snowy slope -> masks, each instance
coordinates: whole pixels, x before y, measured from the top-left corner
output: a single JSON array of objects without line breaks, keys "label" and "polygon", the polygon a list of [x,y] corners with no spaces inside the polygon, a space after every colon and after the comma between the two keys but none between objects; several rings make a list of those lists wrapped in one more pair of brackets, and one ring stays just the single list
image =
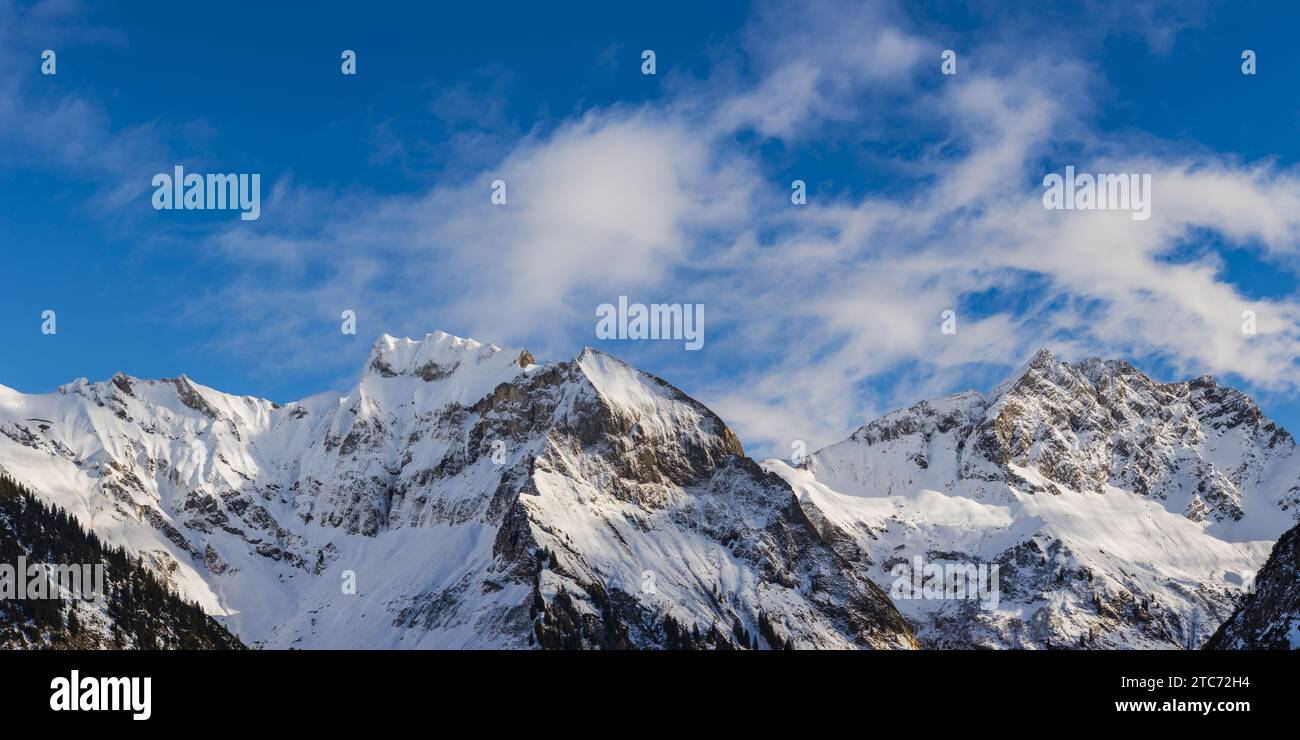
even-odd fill
[{"label": "snowy slope", "polygon": [[696,628],[696,646],[913,647],[916,642],[885,594],[820,540],[786,484],[744,457],[739,442],[715,414],[662,381],[592,349],[567,362],[538,365],[529,354],[438,333],[417,341],[383,336],[375,344],[358,383],[345,394],[323,394],[282,406],[259,399],[230,396],[181,378],[149,382],[120,375],[99,384],[80,380],[47,395],[25,395],[0,386],[0,470],[76,515],[102,538],[138,553],[178,590],[227,622],[249,644],[276,647],[393,647],[664,646]]},{"label": "snowy slope", "polygon": [[996,605],[971,598],[894,598],[925,644],[952,647],[1165,647],[1198,645],[1227,617],[1279,534],[1300,514],[1300,456],[1290,435],[1266,419],[1250,399],[1205,377],[1184,383],[1158,384],[1126,363],[1091,359],[1071,366],[1045,351],[987,396],[971,391],[916,405],[874,421],[844,441],[815,453],[799,470],[775,460],[764,465],[790,482],[823,535],[879,585],[899,596],[897,577],[914,569],[915,557],[940,565],[997,564],[1001,596]]}]

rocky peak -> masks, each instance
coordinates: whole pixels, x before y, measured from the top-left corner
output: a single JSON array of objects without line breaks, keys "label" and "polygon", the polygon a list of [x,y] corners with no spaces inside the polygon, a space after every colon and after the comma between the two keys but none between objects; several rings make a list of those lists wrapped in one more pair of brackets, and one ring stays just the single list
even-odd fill
[{"label": "rocky peak", "polygon": [[[1018,467],[1032,470],[1051,483],[1047,488],[1099,492],[1113,486],[1155,498],[1194,520],[1239,521],[1244,513],[1243,491],[1258,486],[1272,467],[1295,451],[1291,436],[1266,418],[1251,398],[1206,376],[1185,382],[1159,383],[1125,361],[1093,357],[1070,364],[1044,348],[987,396],[968,392],[922,402],[887,415],[858,430],[849,440],[819,453],[810,463],[849,489],[869,481],[888,490],[926,480],[938,490],[950,490],[962,480],[1003,480],[1032,491],[1043,487],[1014,472]],[[887,466],[882,457],[902,456],[909,463]],[[936,470],[951,471],[938,479]]]},{"label": "rocky peak", "polygon": [[174,385],[180,402],[185,406],[199,412],[210,419],[215,420],[223,418],[221,413],[207,400],[199,389],[184,373],[168,381]]},{"label": "rocky peak", "polygon": [[473,339],[462,338],[440,331],[425,335],[424,339],[398,338],[384,334],[373,344],[365,366],[365,371],[386,378],[401,376],[416,377],[428,382],[444,379],[463,366],[469,368],[500,365],[503,359],[521,369],[535,363],[530,353],[520,349],[507,350],[492,344],[485,344]]}]

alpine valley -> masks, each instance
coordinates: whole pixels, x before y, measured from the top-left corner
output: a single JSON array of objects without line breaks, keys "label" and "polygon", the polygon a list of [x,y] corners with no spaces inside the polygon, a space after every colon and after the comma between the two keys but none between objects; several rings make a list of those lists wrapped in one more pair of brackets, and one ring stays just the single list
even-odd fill
[{"label": "alpine valley", "polygon": [[[1064,362],[1045,351],[988,394],[965,392],[893,412],[800,462],[752,461],[719,416],[664,381],[590,347],[568,361],[539,363],[529,354],[438,332],[419,340],[380,337],[353,388],[285,404],[222,393],[186,378],[78,380],[45,395],[28,395],[0,386],[0,474],[110,547],[133,555],[156,579],[253,648],[1144,648],[1199,647],[1240,608],[1230,645],[1285,642],[1287,633],[1243,601],[1275,543],[1300,515],[1300,456],[1290,435],[1267,419],[1252,399],[1207,377],[1164,385],[1121,361]],[[942,565],[996,566],[998,600],[914,598],[899,589],[899,568],[918,559]]]}]

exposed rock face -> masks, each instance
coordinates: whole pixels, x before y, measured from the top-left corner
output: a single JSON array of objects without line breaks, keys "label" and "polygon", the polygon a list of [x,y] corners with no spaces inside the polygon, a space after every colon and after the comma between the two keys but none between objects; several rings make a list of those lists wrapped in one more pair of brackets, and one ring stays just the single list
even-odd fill
[{"label": "exposed rock face", "polygon": [[1230,618],[1222,624],[1206,645],[1207,649],[1300,650],[1300,525],[1286,532],[1275,546],[1267,562],[1259,572],[1250,591]]},{"label": "exposed rock face", "polygon": [[909,627],[879,587],[823,542],[787,484],[745,457],[739,441],[714,413],[668,384],[593,349],[563,363],[536,365],[530,354],[436,333],[418,341],[380,338],[360,382],[344,396],[325,394],[286,405],[220,393],[183,378],[156,382],[118,376],[106,383],[76,382],[49,396],[26,396],[0,388],[0,468],[57,502],[110,541],[148,555],[174,586],[232,625],[247,642],[264,646],[371,647],[916,647]]},{"label": "exposed rock face", "polygon": [[1044,351],[989,395],[969,392],[917,404],[870,423],[842,442],[815,453],[799,471],[774,460],[765,464],[791,482],[823,537],[886,589],[891,589],[915,555],[941,566],[999,565],[1000,605],[982,608],[972,600],[895,598],[925,644],[948,647],[1194,647],[1231,611],[1242,587],[1263,560],[1273,539],[1300,515],[1300,459],[1291,435],[1264,417],[1252,399],[1207,377],[1179,383],[1160,384],[1123,362],[1092,359],[1070,365]]}]

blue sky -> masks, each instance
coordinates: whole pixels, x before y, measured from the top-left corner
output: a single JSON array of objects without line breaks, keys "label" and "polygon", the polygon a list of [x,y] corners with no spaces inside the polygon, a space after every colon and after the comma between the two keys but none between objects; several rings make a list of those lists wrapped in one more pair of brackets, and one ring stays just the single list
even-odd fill
[{"label": "blue sky", "polygon": [[[0,384],[41,393],[77,377],[188,375],[218,389],[286,401],[351,384],[374,337],[444,330],[562,360],[593,344],[658,373],[717,409],[758,454],[787,454],[793,438],[826,445],[886,410],[948,391],[989,388],[1042,345],[1072,359],[1094,354],[1129,359],[1163,380],[1212,373],[1248,390],[1286,427],[1300,427],[1300,302],[1295,275],[1300,254],[1300,101],[1293,75],[1300,53],[1291,36],[1300,14],[1293,4],[1087,3],[1084,8],[1042,9],[1040,3],[799,4],[687,3],[546,5],[504,2],[482,9],[396,4],[231,4],[216,12],[165,3],[0,3],[0,238],[8,280],[0,298]],[[1143,223],[1112,214],[1047,212],[1040,206],[1041,178],[1070,164],[1089,171],[1153,173],[1153,218]],[[248,223],[226,213],[152,210],[150,178],[180,163],[192,171],[262,173],[262,218]],[[594,308],[623,294],[643,302],[705,303],[706,349],[686,353],[679,342],[607,342],[594,336]],[[797,208],[787,198],[791,179],[807,181],[810,202]],[[489,182],[507,180],[509,205],[489,205]],[[939,313],[951,307],[959,314],[958,334],[941,335]],[[340,74],[340,50],[357,51],[358,75]],[[958,74],[939,74],[941,50],[958,52]],[[339,333],[341,310],[358,311],[357,335]],[[1241,75],[1241,50],[1257,51],[1259,74]],[[1259,334],[1243,338],[1239,315],[1257,311]],[[656,50],[658,75],[641,75],[641,50]],[[44,48],[57,50],[57,75],[39,73]],[[40,312],[57,310],[58,334],[42,335]]]}]

